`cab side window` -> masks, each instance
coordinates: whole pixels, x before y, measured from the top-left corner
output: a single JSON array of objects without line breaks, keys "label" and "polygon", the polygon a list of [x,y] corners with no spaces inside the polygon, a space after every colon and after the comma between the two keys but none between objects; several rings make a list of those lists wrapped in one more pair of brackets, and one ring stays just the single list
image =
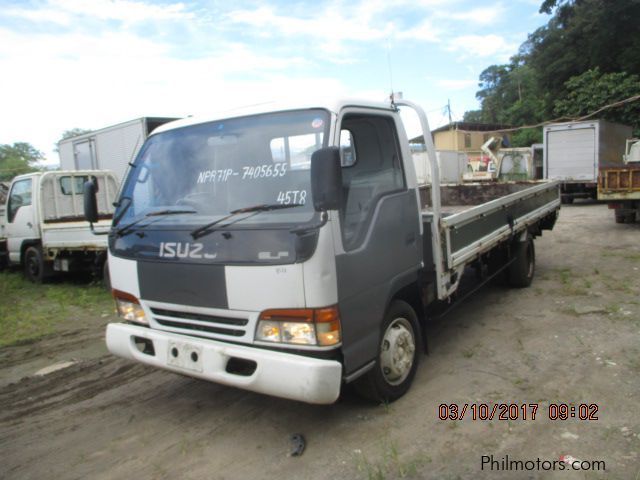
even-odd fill
[{"label": "cab side window", "polygon": [[23,206],[27,206],[31,205],[32,195],[32,178],[21,180],[14,183],[9,197],[8,208],[8,221],[12,223],[19,208]]},{"label": "cab side window", "polygon": [[343,194],[342,222],[343,244],[347,251],[356,248],[362,243],[377,203],[386,195],[406,189],[406,185],[397,135],[393,118],[383,115],[351,114],[344,117],[341,127],[341,150],[343,150]]}]

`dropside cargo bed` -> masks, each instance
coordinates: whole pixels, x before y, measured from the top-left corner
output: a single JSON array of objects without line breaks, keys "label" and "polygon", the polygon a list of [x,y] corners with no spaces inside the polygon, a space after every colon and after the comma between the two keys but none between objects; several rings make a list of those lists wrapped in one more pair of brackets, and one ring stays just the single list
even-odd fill
[{"label": "dropside cargo bed", "polygon": [[[559,183],[555,182],[542,181],[483,184],[441,185],[442,213],[441,232],[443,255],[446,268],[453,269],[465,264],[490,250],[499,243],[517,235],[534,224],[539,224],[541,229],[552,228],[560,205]],[[425,205],[430,196],[429,187],[421,187],[421,196],[423,204],[422,218],[426,231],[430,231],[434,213]],[[433,254],[425,243],[425,265]]]}]

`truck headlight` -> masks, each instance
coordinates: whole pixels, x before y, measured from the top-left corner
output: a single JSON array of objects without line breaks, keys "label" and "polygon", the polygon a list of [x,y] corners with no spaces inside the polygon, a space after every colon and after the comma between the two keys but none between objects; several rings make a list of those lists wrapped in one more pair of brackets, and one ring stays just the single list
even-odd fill
[{"label": "truck headlight", "polygon": [[117,290],[112,291],[115,301],[118,315],[125,320],[145,325],[148,325],[148,321],[146,318],[144,311],[136,297],[125,292]]},{"label": "truck headlight", "polygon": [[260,341],[278,343],[321,346],[333,346],[341,342],[340,321],[337,306],[316,309],[275,309],[263,311],[260,315],[257,326],[255,338]]}]

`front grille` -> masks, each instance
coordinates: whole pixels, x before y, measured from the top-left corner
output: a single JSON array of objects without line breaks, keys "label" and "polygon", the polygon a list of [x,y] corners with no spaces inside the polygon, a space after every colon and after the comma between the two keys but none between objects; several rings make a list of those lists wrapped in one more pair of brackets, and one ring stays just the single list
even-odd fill
[{"label": "front grille", "polygon": [[224,317],[206,314],[180,311],[161,308],[151,307],[151,311],[154,316],[154,320],[160,325],[173,328],[185,329],[189,330],[236,337],[242,337],[245,333],[245,329],[232,327],[243,327],[247,325],[249,319],[241,318]]}]

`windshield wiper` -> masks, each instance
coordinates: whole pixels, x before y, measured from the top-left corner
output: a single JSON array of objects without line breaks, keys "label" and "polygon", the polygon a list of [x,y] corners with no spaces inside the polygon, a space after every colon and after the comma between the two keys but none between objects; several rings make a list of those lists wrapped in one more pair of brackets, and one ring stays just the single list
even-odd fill
[{"label": "windshield wiper", "polygon": [[305,204],[295,203],[290,204],[261,204],[242,208],[231,211],[228,215],[197,228],[191,232],[191,236],[195,239],[199,238],[215,231],[212,227],[219,224],[224,221],[243,213],[248,213],[249,215],[228,223],[224,225],[225,227],[237,222],[237,221],[249,218],[261,212],[292,208],[302,206]]},{"label": "windshield wiper", "polygon": [[[116,230],[116,235],[121,236],[125,236],[133,231],[133,227],[137,225],[144,220],[149,217],[154,217],[170,215],[183,214],[192,214],[197,213],[196,210],[190,209],[182,209],[166,209],[149,212],[142,217]],[[141,227],[145,227],[154,222],[151,221]]]}]

